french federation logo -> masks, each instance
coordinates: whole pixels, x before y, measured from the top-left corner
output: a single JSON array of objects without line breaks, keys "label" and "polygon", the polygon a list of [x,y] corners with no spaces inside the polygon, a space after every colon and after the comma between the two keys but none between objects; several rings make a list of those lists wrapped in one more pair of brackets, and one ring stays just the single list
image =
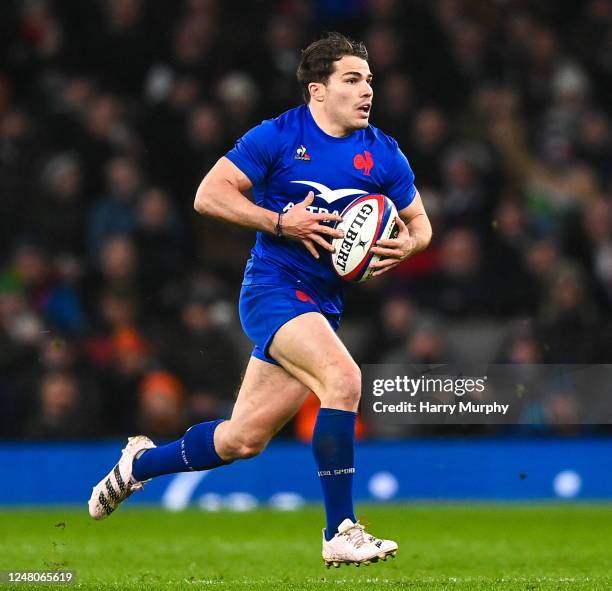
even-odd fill
[{"label": "french federation logo", "polygon": [[310,161],[311,157],[308,153],[307,149],[304,145],[300,145],[296,150],[296,155],[295,153],[294,159],[306,161]]},{"label": "french federation logo", "polygon": [[374,160],[371,152],[366,150],[363,154],[356,154],[353,161],[353,165],[357,170],[361,170],[365,176],[370,176],[371,169],[374,167]]}]

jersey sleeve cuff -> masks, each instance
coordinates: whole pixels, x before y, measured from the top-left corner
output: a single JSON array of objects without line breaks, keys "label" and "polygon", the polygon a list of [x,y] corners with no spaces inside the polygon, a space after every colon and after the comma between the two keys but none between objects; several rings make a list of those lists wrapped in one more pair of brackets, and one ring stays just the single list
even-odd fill
[{"label": "jersey sleeve cuff", "polygon": [[246,175],[253,186],[259,181],[258,177],[255,171],[249,165],[247,161],[232,151],[229,152],[224,155],[228,159]]},{"label": "jersey sleeve cuff", "polygon": [[404,209],[410,205],[414,199],[416,193],[416,189],[415,185],[411,185],[407,192],[402,194],[402,195],[395,203],[397,210],[400,211]]}]

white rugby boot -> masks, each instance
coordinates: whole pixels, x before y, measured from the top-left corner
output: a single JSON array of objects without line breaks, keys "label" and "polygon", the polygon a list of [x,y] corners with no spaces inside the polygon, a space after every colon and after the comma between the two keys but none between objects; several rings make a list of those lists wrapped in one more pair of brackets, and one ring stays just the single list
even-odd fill
[{"label": "white rugby boot", "polygon": [[325,530],[323,530],[323,545],[322,556],[325,564],[328,568],[332,566],[338,567],[342,564],[355,564],[358,568],[361,564],[368,565],[381,560],[385,561],[390,556],[394,558],[399,547],[395,541],[379,539],[366,532],[364,526],[358,522],[354,523],[347,517],[338,528],[338,532],[329,542],[325,538]]},{"label": "white rugby boot", "polygon": [[135,480],[132,475],[132,466],[135,456],[142,450],[155,448],[156,446],[148,437],[141,435],[130,437],[117,464],[113,468],[93,489],[88,503],[89,513],[92,518],[99,520],[106,518],[127,498],[135,491],[142,490],[144,483]]}]

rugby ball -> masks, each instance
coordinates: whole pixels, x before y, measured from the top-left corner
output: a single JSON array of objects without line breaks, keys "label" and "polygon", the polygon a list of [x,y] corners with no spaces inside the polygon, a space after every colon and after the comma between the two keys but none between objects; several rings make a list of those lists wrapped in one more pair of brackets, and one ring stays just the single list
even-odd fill
[{"label": "rugby ball", "polygon": [[396,221],[397,211],[393,203],[388,197],[378,194],[369,194],[356,199],[347,206],[341,214],[343,219],[335,227],[344,231],[344,237],[333,239],[332,243],[335,249],[332,255],[332,265],[339,277],[346,281],[361,282],[367,281],[374,271],[371,267],[372,263],[378,261],[381,257],[370,252],[370,248],[375,245],[377,240],[392,238],[397,235]]}]

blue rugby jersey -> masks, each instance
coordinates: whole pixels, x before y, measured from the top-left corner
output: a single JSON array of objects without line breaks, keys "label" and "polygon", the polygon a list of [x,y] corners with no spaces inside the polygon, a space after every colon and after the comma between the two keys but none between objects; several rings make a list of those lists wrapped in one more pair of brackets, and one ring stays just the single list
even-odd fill
[{"label": "blue rugby jersey", "polygon": [[[341,138],[328,135],[317,125],[307,105],[301,105],[282,114],[276,118],[264,121],[246,133],[226,155],[253,183],[253,195],[257,205],[276,212],[285,212],[304,199],[311,189],[315,195],[310,211],[340,213],[353,200],[363,194],[380,193],[389,197],[399,211],[409,205],[415,196],[414,175],[407,160],[395,140],[372,125]],[[321,256],[317,261],[300,242],[277,237],[264,232],[258,232],[245,272],[243,284],[302,285],[316,294],[321,308],[328,313],[341,313],[343,309],[343,281],[338,278],[331,265],[330,253],[318,247]]]}]

